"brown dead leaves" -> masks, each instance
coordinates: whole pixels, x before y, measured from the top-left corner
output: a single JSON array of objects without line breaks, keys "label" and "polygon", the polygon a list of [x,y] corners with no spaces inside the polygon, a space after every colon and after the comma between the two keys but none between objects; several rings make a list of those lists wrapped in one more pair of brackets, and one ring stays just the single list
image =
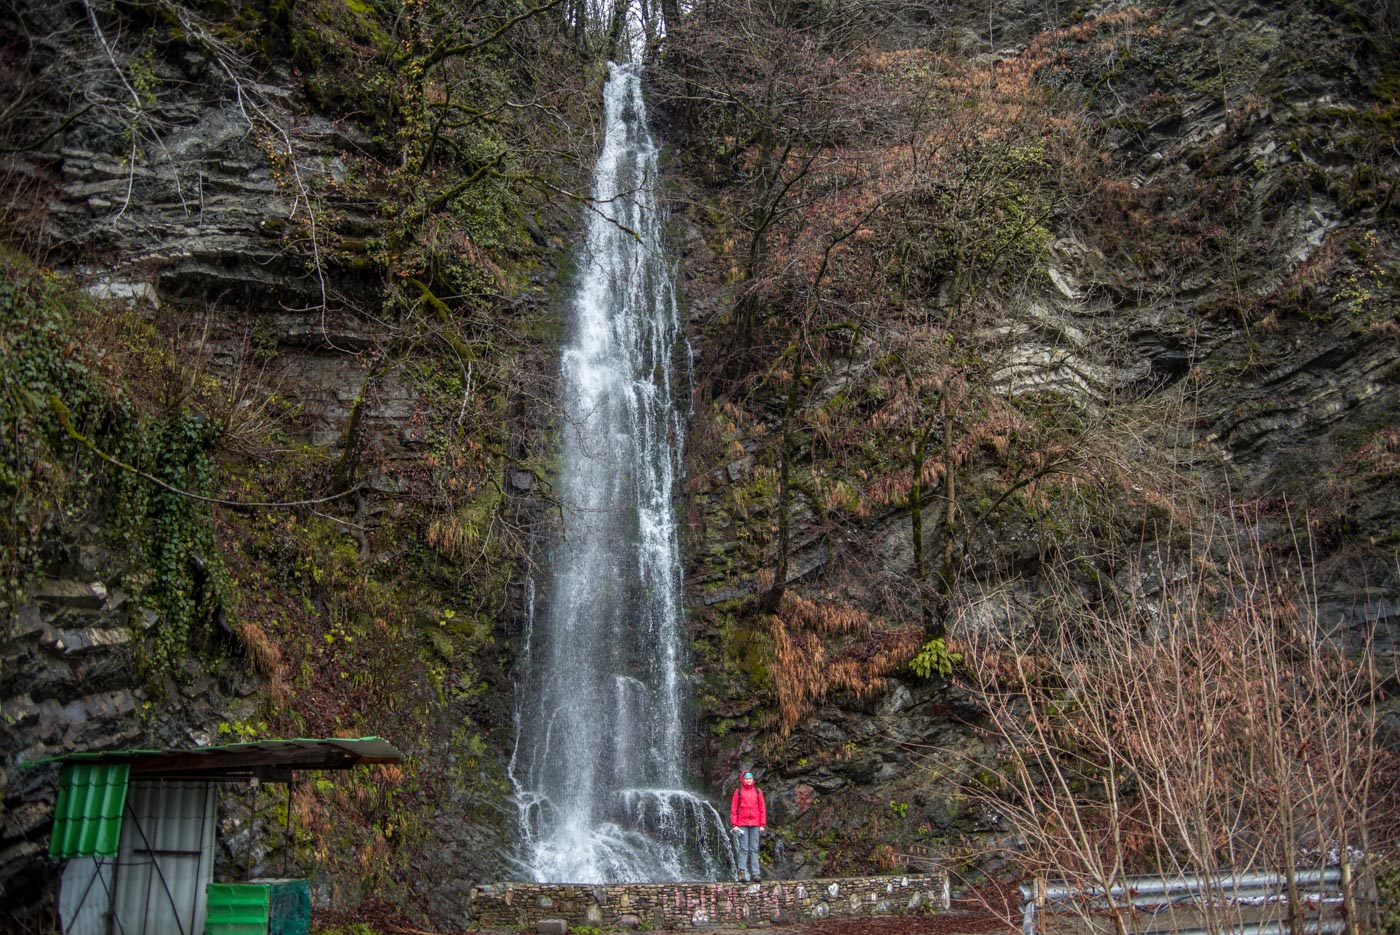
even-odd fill
[{"label": "brown dead leaves", "polygon": [[788,591],[777,614],[768,618],[774,649],[772,675],[779,706],[779,733],[785,737],[816,704],[833,692],[845,690],[861,697],[884,688],[888,677],[911,658],[924,638],[921,627],[895,624],[841,603],[810,600]]}]

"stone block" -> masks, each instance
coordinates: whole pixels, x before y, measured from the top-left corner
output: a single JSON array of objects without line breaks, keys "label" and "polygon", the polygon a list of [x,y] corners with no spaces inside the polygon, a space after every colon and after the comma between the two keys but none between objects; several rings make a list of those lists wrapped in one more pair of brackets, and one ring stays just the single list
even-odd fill
[{"label": "stone block", "polygon": [[0,866],[18,866],[19,862],[26,859],[38,857],[46,851],[46,845],[38,841],[27,840],[12,845],[0,851]]},{"label": "stone block", "polygon": [[726,467],[728,477],[731,482],[736,482],[747,476],[755,466],[756,462],[754,456],[748,456],[743,458],[729,463]]},{"label": "stone block", "polygon": [[58,643],[51,648],[65,655],[80,654],[130,643],[130,631],[123,629],[88,628],[58,631]]},{"label": "stone block", "polygon": [[12,727],[17,726],[39,715],[41,708],[27,694],[5,700],[0,706],[0,716]]},{"label": "stone block", "polygon": [[107,599],[107,590],[101,582],[88,583],[71,579],[46,579],[38,584],[28,595],[35,600],[55,606],[95,610],[101,608]]},{"label": "stone block", "polygon": [[6,837],[30,836],[48,823],[53,818],[53,808],[51,803],[37,802],[23,805],[10,811],[4,822]]},{"label": "stone block", "polygon": [[549,919],[537,921],[535,928],[537,935],[566,935],[568,929],[568,925],[566,921],[562,919]]},{"label": "stone block", "polygon": [[44,625],[43,613],[37,604],[28,603],[20,606],[15,614],[12,635],[23,636],[40,631]]}]

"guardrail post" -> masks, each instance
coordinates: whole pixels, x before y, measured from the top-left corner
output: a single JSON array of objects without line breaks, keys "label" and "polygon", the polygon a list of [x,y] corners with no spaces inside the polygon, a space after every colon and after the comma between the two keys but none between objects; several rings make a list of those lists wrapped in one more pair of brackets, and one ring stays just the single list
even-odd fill
[{"label": "guardrail post", "polygon": [[1034,894],[1031,913],[1027,918],[1029,928],[1025,935],[1038,935],[1041,925],[1038,917],[1042,917],[1047,901],[1047,883],[1045,878],[1037,877],[1034,881]]}]

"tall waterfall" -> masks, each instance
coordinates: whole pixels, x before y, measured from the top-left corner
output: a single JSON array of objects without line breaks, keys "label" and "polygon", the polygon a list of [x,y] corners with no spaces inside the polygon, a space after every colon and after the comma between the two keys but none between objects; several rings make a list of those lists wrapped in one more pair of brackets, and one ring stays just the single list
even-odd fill
[{"label": "tall waterfall", "polygon": [[561,504],[562,527],[550,551],[549,578],[523,647],[516,711],[517,739],[510,770],[520,811],[521,869],[539,882],[656,881],[717,878],[730,864],[725,825],[712,806],[683,787],[683,658],[678,535],[671,497],[680,457],[683,425],[673,397],[673,363],[680,331],[672,276],[663,248],[656,198],[657,150],[649,130],[637,66],[611,64],[605,91],[605,139],[594,170],[593,199],[572,308],[572,343],[563,351],[561,458],[555,491]]}]

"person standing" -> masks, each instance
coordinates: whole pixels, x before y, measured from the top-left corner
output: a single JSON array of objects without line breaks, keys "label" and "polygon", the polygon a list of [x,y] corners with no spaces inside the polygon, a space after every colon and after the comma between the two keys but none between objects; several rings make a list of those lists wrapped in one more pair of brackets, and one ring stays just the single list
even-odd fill
[{"label": "person standing", "polygon": [[756,883],[761,881],[759,858],[760,833],[766,829],[766,807],[763,792],[756,785],[752,771],[745,771],[731,799],[731,825],[735,834],[738,854],[738,868],[737,879],[741,882],[751,881]]}]

